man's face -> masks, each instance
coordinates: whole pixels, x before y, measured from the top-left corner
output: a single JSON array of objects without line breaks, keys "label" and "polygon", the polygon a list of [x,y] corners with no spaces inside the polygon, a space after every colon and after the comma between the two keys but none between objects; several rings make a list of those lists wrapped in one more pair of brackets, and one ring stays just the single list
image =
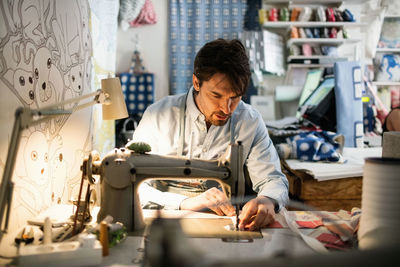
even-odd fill
[{"label": "man's face", "polygon": [[241,99],[241,95],[235,94],[233,90],[230,82],[224,74],[218,73],[212,76],[210,80],[204,81],[200,88],[198,78],[193,74],[193,81],[194,89],[198,92],[195,96],[195,102],[201,113],[205,116],[206,122],[208,127],[211,125],[220,126],[224,125],[237,107]]}]

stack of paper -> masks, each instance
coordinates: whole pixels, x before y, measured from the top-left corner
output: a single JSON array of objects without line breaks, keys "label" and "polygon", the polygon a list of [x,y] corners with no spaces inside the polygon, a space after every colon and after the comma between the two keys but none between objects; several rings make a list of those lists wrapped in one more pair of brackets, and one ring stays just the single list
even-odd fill
[{"label": "stack of paper", "polygon": [[286,161],[289,167],[294,170],[301,170],[306,172],[312,176],[319,181],[344,178],[357,177],[363,176],[364,159],[370,157],[382,157],[382,147],[364,148],[353,148],[345,147],[343,151],[343,156],[345,159],[345,163],[336,163],[314,162],[306,162],[298,160],[290,159]]}]

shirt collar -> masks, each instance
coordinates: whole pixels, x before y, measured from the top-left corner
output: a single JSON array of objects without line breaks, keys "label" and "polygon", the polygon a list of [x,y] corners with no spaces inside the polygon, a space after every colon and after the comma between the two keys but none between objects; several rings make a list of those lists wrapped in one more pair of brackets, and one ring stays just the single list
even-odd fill
[{"label": "shirt collar", "polygon": [[189,90],[186,105],[187,106],[186,109],[187,109],[186,116],[190,116],[193,120],[203,119],[204,121],[204,116],[197,107],[195,103],[194,96],[194,90],[193,85]]}]

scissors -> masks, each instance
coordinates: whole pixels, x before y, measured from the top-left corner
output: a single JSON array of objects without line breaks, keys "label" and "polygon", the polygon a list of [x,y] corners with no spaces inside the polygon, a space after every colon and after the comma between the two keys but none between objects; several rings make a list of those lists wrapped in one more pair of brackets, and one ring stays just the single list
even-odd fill
[{"label": "scissors", "polygon": [[[15,243],[19,246],[22,244],[26,245],[32,243],[34,239],[34,232],[32,228],[31,226],[29,231],[26,231],[26,228],[23,228],[19,234],[15,237]],[[25,233],[26,232],[28,233]]]}]

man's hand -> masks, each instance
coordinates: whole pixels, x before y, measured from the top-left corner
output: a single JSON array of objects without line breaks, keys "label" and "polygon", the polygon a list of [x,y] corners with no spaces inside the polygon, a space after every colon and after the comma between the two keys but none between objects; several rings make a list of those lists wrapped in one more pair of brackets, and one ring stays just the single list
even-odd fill
[{"label": "man's hand", "polygon": [[213,188],[209,189],[203,193],[195,197],[188,198],[181,202],[180,209],[184,210],[188,210],[199,211],[207,208],[213,211],[218,215],[222,216],[224,215],[231,216],[235,215],[235,210],[228,199],[224,193],[217,188],[213,187]]},{"label": "man's hand", "polygon": [[242,230],[249,230],[251,231],[260,229],[275,221],[275,217],[274,204],[270,199],[264,196],[258,196],[245,204],[239,217],[240,218],[239,229]]}]

